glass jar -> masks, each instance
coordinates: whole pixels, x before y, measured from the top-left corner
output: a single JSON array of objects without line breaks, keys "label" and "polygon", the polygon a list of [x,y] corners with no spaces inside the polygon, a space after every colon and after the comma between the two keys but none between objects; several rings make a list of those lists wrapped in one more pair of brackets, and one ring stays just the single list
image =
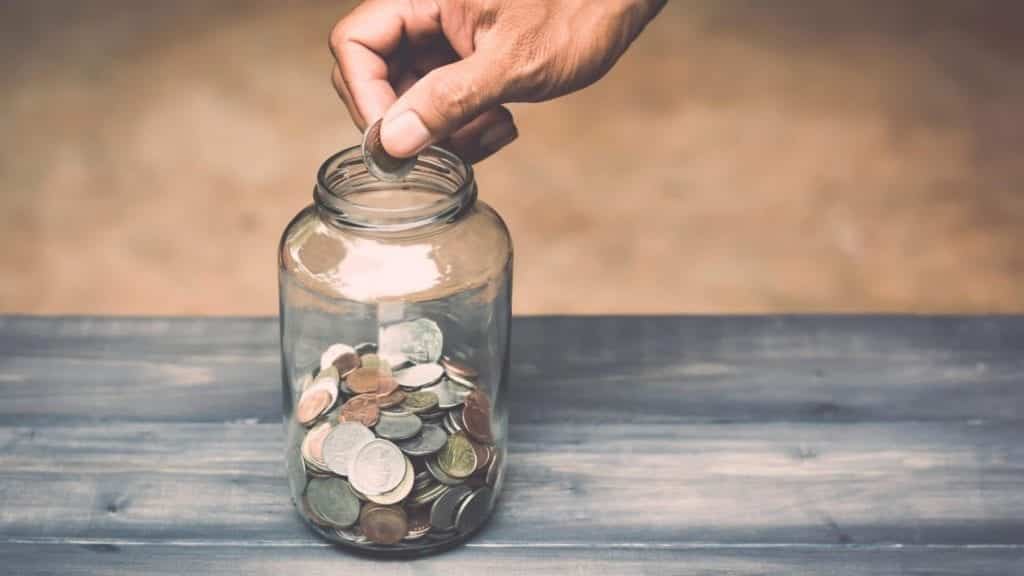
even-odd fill
[{"label": "glass jar", "polygon": [[479,200],[472,169],[455,155],[434,146],[421,154],[406,179],[392,184],[369,175],[357,146],[330,157],[318,171],[313,204],[301,211],[284,230],[279,249],[280,315],[287,467],[292,499],[303,518],[318,534],[347,548],[383,555],[414,555],[440,550],[464,541],[486,523],[501,489],[504,469],[507,414],[504,401],[508,366],[512,246],[505,224],[494,210]]}]

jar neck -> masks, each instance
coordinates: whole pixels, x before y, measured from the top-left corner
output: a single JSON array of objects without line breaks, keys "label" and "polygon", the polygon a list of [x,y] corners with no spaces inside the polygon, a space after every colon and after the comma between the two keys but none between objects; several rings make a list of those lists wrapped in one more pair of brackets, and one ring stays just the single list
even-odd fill
[{"label": "jar neck", "polygon": [[419,155],[415,165],[406,178],[399,182],[383,182],[369,173],[363,161],[360,147],[356,146],[342,151],[328,158],[319,169],[314,194],[314,201],[321,218],[339,226],[377,232],[399,232],[457,220],[476,202],[477,190],[472,169],[456,155],[437,147],[430,147]]}]

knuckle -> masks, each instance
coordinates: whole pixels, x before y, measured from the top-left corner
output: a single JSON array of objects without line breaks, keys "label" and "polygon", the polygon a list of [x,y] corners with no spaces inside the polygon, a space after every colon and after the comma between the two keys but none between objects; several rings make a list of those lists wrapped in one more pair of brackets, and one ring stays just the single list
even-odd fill
[{"label": "knuckle", "polygon": [[444,74],[437,76],[431,86],[429,97],[433,103],[439,116],[448,119],[465,119],[477,106],[480,99],[480,91],[475,81],[469,78],[454,74]]},{"label": "knuckle", "polygon": [[343,18],[331,29],[328,38],[328,47],[336,59],[340,59],[340,54],[341,48],[346,40],[348,33],[346,22]]}]

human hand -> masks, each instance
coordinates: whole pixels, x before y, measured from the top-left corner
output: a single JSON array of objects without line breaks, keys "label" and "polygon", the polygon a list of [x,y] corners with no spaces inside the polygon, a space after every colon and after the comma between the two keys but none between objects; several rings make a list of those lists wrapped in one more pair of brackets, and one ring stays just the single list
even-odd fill
[{"label": "human hand", "polygon": [[329,39],[336,63],[331,77],[355,124],[362,130],[382,116],[381,142],[388,153],[397,157],[411,157],[432,143],[442,142],[471,162],[479,161],[511,142],[519,135],[511,114],[501,103],[545,101],[582,88],[604,76],[666,0],[367,0],[336,24]]}]

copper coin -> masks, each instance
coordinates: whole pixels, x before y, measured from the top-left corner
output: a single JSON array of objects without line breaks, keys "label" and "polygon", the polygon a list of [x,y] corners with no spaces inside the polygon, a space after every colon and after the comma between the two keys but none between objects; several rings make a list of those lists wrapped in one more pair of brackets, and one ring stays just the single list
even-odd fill
[{"label": "copper coin", "polygon": [[390,378],[390,376],[381,374],[377,369],[364,366],[351,372],[346,379],[346,383],[349,389],[357,394],[372,393],[377,393],[383,376]]},{"label": "copper coin", "polygon": [[489,444],[493,442],[490,421],[491,410],[487,397],[479,390],[473,390],[466,398],[462,414],[463,426],[466,432],[475,440]]},{"label": "copper coin", "polygon": [[340,377],[345,377],[355,370],[360,367],[360,360],[358,355],[353,350],[352,352],[346,351],[341,354],[334,360],[333,364],[337,369]]},{"label": "copper coin", "polygon": [[477,370],[471,367],[466,364],[454,359],[449,356],[444,356],[441,360],[441,364],[447,373],[463,379],[472,381],[476,379],[479,374]]},{"label": "copper coin", "polygon": [[373,542],[386,545],[397,544],[408,532],[408,522],[406,513],[401,507],[392,505],[388,506],[372,504],[367,504],[360,513],[359,524],[364,535]]},{"label": "copper coin", "polygon": [[319,416],[329,408],[333,401],[332,397],[328,390],[322,388],[318,389],[311,389],[301,397],[296,410],[295,416],[297,421],[304,426],[307,426],[314,422]]},{"label": "copper coin", "polygon": [[404,179],[416,164],[416,157],[406,158],[400,158],[390,155],[382,145],[380,133],[383,119],[379,119],[367,129],[364,135],[361,148],[363,159],[368,171],[374,176],[381,180],[388,181],[398,181]]},{"label": "copper coin", "polygon": [[478,463],[474,471],[474,474],[479,472],[487,467],[493,454],[494,448],[489,445],[476,442],[470,442],[476,454]]},{"label": "copper coin", "polygon": [[339,422],[357,422],[369,427],[374,426],[379,419],[380,409],[376,398],[370,395],[360,395],[352,398],[343,404],[339,412],[338,418]]},{"label": "copper coin", "polygon": [[427,534],[430,530],[430,508],[422,506],[406,509],[408,521],[408,532],[404,539],[407,540],[415,540]]},{"label": "copper coin", "polygon": [[378,394],[377,400],[380,408],[390,408],[398,405],[402,403],[406,400],[406,392],[396,388],[388,394],[382,396]]},{"label": "copper coin", "polygon": [[377,393],[378,397],[390,395],[400,387],[397,382],[390,374],[380,374],[378,377],[378,384]]}]

